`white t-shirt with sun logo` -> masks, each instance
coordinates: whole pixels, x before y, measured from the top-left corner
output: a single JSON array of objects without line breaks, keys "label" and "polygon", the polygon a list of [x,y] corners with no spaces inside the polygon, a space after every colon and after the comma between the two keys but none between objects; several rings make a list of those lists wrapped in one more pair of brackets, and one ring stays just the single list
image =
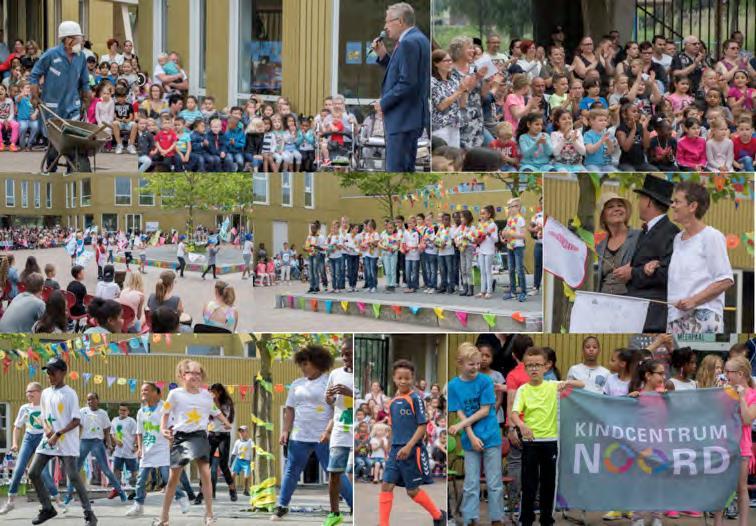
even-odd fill
[{"label": "white t-shirt with sun logo", "polygon": [[231,455],[241,460],[251,460],[252,455],[252,451],[254,447],[254,443],[251,438],[246,440],[240,438],[235,441]]},{"label": "white t-shirt with sun logo", "polygon": [[81,439],[104,439],[104,431],[110,428],[111,424],[110,419],[106,412],[102,408],[94,411],[87,406],[80,409],[82,430]]},{"label": "white t-shirt with sun logo", "polygon": [[286,406],[294,409],[295,415],[290,439],[302,442],[317,443],[333,415],[333,409],[325,402],[325,394],[329,376],[322,373],[318,378],[311,380],[305,377],[296,379],[290,387],[286,402]]},{"label": "white t-shirt with sun logo", "polygon": [[123,419],[116,417],[111,422],[111,434],[113,438],[121,441],[122,445],[116,446],[113,455],[120,458],[129,459],[136,458],[136,443],[137,423],[133,418],[129,417]]},{"label": "white t-shirt with sun logo", "polygon": [[207,430],[210,415],[217,416],[222,413],[215,405],[212,395],[207,390],[202,389],[197,393],[191,393],[183,388],[176,388],[171,391],[163,407],[163,412],[171,415],[173,424],[173,431],[188,433]]},{"label": "white t-shirt with sun logo", "polygon": [[142,436],[142,457],[140,463],[140,469],[147,468],[170,466],[170,456],[169,443],[160,432],[160,427],[164,404],[161,399],[155,407],[143,406],[139,411],[137,415],[137,434]]},{"label": "white t-shirt with sun logo", "polygon": [[[335,396],[334,407],[334,423],[330,440],[330,447],[353,447],[353,436],[352,432],[353,424],[353,416],[354,398],[339,394]],[[343,367],[331,371],[328,381],[328,387],[341,384],[346,386],[352,389],[354,395],[354,377],[352,372],[346,372]]]},{"label": "white t-shirt with sun logo", "polygon": [[43,433],[43,427],[41,419],[41,406],[28,403],[21,406],[18,412],[17,417],[14,423],[15,427],[19,429],[25,429],[25,432],[31,435],[37,435]]},{"label": "white t-shirt with sun logo", "polygon": [[[43,390],[40,404],[42,421],[48,425],[54,433],[63,429],[73,420],[81,418],[78,397],[75,391],[65,384],[62,388],[49,387]],[[78,457],[80,449],[79,428],[77,425],[75,428],[60,436],[56,444],[51,447],[48,443],[48,439],[44,435],[37,449],[36,453],[52,456],[65,456]]]}]

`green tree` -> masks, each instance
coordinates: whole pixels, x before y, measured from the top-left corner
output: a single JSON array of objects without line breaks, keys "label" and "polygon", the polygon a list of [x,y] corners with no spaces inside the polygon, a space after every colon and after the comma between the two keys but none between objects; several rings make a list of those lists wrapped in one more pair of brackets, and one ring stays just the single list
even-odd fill
[{"label": "green tree", "polygon": [[[337,334],[279,334],[257,333],[250,335],[260,359],[260,371],[254,381],[252,405],[254,413],[262,422],[269,423],[273,420],[272,412],[273,382],[271,366],[273,360],[289,360],[299,348],[314,343],[324,346],[335,357],[338,353],[344,336]],[[275,475],[272,456],[263,456],[256,455],[255,469],[253,473],[253,486],[258,486]],[[255,423],[252,429],[254,444],[269,454],[274,449],[273,425],[259,425]],[[253,487],[250,502],[254,509],[271,510],[275,504],[275,490],[272,485],[255,492]]]},{"label": "green tree", "polygon": [[531,173],[527,174],[523,173],[491,173],[489,174],[484,174],[483,177],[497,180],[503,182],[512,194],[513,197],[519,197],[526,191],[532,192],[538,195],[542,195],[542,178],[541,174]]},{"label": "green tree", "polygon": [[141,193],[152,194],[159,196],[163,207],[172,210],[184,210],[188,211],[187,230],[190,237],[194,230],[194,214],[196,210],[207,210],[219,203],[224,196],[220,190],[219,182],[226,178],[227,174],[223,177],[214,177],[205,173],[187,172],[162,172],[158,173],[145,174],[148,183],[141,189]]},{"label": "green tree", "polygon": [[216,185],[216,197],[215,206],[222,211],[240,213],[245,229],[249,230],[249,223],[247,215],[251,213],[254,199],[254,192],[251,174],[244,172],[238,172],[225,174],[213,183]]},{"label": "green tree", "polygon": [[508,31],[509,35],[522,36],[532,29],[533,17],[531,1],[513,0],[435,0],[433,5],[435,13],[450,9],[453,16],[465,16],[478,28],[479,36],[485,41],[486,34],[491,30]]},{"label": "green tree", "polygon": [[377,198],[383,210],[388,217],[394,217],[396,211],[398,214],[400,207],[394,202],[398,196],[411,192],[429,185],[438,183],[441,178],[440,174],[426,173],[409,173],[399,174],[377,173],[339,173],[335,174],[340,180],[340,185],[344,188],[357,188],[363,195]]}]

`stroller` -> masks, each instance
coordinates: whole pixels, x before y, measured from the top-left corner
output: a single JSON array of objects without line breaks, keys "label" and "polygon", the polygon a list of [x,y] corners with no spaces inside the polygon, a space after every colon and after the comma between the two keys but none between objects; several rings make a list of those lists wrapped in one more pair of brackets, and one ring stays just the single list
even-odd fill
[{"label": "stroller", "polygon": [[[386,165],[386,143],[382,117],[372,113],[364,122],[358,138],[356,166],[357,171],[371,171],[384,172]],[[416,162],[416,170],[421,171],[430,171],[431,157],[430,141],[424,131],[422,138],[418,139]]]}]

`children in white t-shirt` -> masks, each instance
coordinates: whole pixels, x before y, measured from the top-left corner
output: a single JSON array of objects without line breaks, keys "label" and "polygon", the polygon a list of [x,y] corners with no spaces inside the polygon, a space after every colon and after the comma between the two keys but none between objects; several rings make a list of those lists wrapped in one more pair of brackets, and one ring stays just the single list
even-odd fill
[{"label": "children in white t-shirt", "polygon": [[583,363],[572,365],[567,374],[567,380],[578,380],[583,382],[586,390],[599,394],[603,393],[605,385],[610,374],[609,370],[598,364],[598,357],[601,351],[598,339],[594,336],[588,336],[583,341],[582,349],[583,355]]}]

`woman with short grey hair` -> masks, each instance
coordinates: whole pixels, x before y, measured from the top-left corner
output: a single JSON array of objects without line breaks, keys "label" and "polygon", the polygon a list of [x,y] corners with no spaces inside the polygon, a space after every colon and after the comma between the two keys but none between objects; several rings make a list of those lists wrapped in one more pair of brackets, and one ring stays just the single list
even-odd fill
[{"label": "woman with short grey hair", "polygon": [[454,62],[451,76],[457,77],[459,84],[466,84],[465,77],[471,76],[476,79],[475,86],[469,90],[466,106],[461,112],[460,145],[463,149],[469,149],[481,146],[484,141],[484,128],[482,102],[482,96],[487,95],[491,87],[491,83],[483,80],[486,73],[485,69],[479,72],[473,62],[475,50],[472,39],[464,36],[453,38],[449,45],[449,54]]}]

